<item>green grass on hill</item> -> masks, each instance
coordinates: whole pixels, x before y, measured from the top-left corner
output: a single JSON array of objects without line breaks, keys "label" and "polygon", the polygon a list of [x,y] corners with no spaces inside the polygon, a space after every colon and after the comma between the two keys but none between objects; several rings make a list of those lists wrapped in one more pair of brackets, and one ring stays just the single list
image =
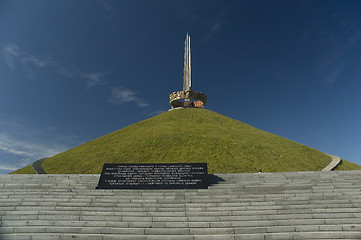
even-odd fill
[{"label": "green grass on hill", "polygon": [[361,166],[357,164],[347,161],[342,159],[340,164],[334,169],[335,171],[348,170],[361,170]]},{"label": "green grass on hill", "polygon": [[22,168],[10,173],[11,174],[36,174],[32,167],[32,165],[29,165],[29,166]]},{"label": "green grass on hill", "polygon": [[246,124],[206,109],[179,109],[164,113],[129,126],[84,144],[68,151],[59,154],[44,161],[42,165],[45,171],[49,173],[100,173],[104,163],[159,163],[208,162],[209,173],[229,173],[258,172],[259,168],[266,172],[299,171],[308,171],[321,170],[331,161],[330,157],[319,151],[270,133],[257,129]]}]

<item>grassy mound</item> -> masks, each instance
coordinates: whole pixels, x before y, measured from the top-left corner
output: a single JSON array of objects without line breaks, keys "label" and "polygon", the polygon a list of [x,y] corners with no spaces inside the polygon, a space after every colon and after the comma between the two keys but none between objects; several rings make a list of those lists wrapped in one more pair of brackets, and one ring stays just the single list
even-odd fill
[{"label": "grassy mound", "polygon": [[361,170],[361,166],[357,164],[347,161],[342,159],[340,164],[334,169],[335,171],[350,170]]},{"label": "grassy mound", "polygon": [[37,173],[33,170],[32,165],[29,165],[29,166],[22,168],[10,173],[11,174],[35,174]]},{"label": "grassy mound", "polygon": [[163,113],[114,132],[52,157],[43,162],[42,166],[46,172],[55,174],[66,173],[100,173],[104,163],[171,163],[194,162],[208,162],[209,173],[230,173],[257,172],[261,169],[265,172],[304,171],[321,170],[331,161],[330,157],[319,151],[306,146],[270,133],[257,129],[246,124],[206,109],[180,109]]}]

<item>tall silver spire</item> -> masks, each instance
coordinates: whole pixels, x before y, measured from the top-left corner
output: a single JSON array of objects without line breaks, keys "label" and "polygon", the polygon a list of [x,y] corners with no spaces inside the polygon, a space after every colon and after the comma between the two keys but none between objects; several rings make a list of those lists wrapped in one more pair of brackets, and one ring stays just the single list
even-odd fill
[{"label": "tall silver spire", "polygon": [[191,54],[190,41],[190,37],[188,33],[187,33],[185,41],[184,61],[184,68],[183,87],[183,91],[186,91],[191,90],[192,86],[192,81],[191,62]]},{"label": "tall silver spire", "polygon": [[184,60],[184,66],[183,87],[183,91],[178,91],[174,92],[169,95],[169,102],[171,106],[170,110],[180,108],[204,108],[207,101],[207,97],[204,93],[200,92],[196,92],[192,90],[192,81],[191,60],[191,56],[190,37],[188,33],[187,33],[185,41]]}]

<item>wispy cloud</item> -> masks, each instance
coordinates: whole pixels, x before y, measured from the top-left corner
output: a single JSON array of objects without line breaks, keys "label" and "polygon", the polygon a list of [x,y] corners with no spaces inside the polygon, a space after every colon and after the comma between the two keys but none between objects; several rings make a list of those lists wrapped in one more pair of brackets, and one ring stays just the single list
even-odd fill
[{"label": "wispy cloud", "polygon": [[83,71],[79,68],[73,65],[66,64],[55,60],[49,57],[43,59],[20,49],[16,44],[12,43],[5,44],[2,49],[3,55],[8,67],[12,70],[16,70],[18,68],[26,73],[29,78],[33,79],[45,75],[49,78],[48,76],[55,75],[61,76],[70,79],[86,79],[86,88],[88,89],[96,86],[97,85],[105,85],[107,81],[103,78],[107,73],[99,72],[87,72]]},{"label": "wispy cloud", "polygon": [[149,117],[161,114],[162,113],[166,111],[164,110],[155,110],[157,111],[153,111],[147,114],[148,118]]},{"label": "wispy cloud", "polygon": [[9,119],[0,119],[0,153],[1,161],[0,170],[7,170],[12,171],[31,164],[36,160],[41,158],[53,156],[70,148],[78,145],[81,143],[76,136],[61,133],[53,126],[43,126],[41,130],[37,129],[26,121],[15,118]]},{"label": "wispy cloud", "polygon": [[224,24],[224,20],[227,15],[228,11],[228,9],[224,9],[219,12],[213,18],[207,19],[205,23],[208,28],[208,32],[206,38],[206,40],[210,41],[218,38],[221,34],[221,28],[222,28]]},{"label": "wispy cloud", "polygon": [[20,168],[18,168],[18,167],[10,165],[5,164],[4,166],[4,164],[0,164],[0,170],[10,171],[14,171]]},{"label": "wispy cloud", "polygon": [[0,133],[0,155],[2,159],[2,164],[0,164],[0,170],[5,171],[13,171],[31,164],[35,161],[41,158],[53,156],[68,149],[68,148],[63,145],[54,145],[47,143],[37,143],[30,139],[26,140],[15,138],[4,133]]},{"label": "wispy cloud", "polygon": [[189,25],[201,25],[205,31],[205,35],[204,40],[207,41],[211,41],[216,39],[221,36],[221,31],[229,11],[229,6],[224,7],[224,5],[222,9],[218,9],[212,12],[204,13],[204,11],[200,9],[195,5],[189,5],[185,6],[182,4],[179,8],[178,16]]},{"label": "wispy cloud", "polygon": [[16,45],[12,43],[10,43],[4,46],[3,47],[3,52],[5,60],[7,64],[10,69],[15,70],[17,64],[21,65],[23,67],[36,67],[41,68],[45,67],[51,62],[50,58],[46,59],[39,59],[39,58],[27,53],[23,51]]},{"label": "wispy cloud", "polygon": [[118,13],[116,6],[115,8],[116,1],[102,0],[101,0],[96,1],[100,4],[101,8],[103,11],[105,16],[105,20],[108,21],[109,24],[106,26],[109,27],[114,31],[116,31],[119,29],[120,23],[118,16],[119,16],[119,11]]},{"label": "wispy cloud", "polygon": [[111,1],[107,0],[98,0],[98,1],[107,14],[107,18],[108,20],[118,15],[118,14],[115,8],[111,3]]},{"label": "wispy cloud", "polygon": [[45,146],[42,144],[38,144],[31,142],[26,141],[17,139],[14,139],[6,134],[2,133],[0,133],[0,151],[2,151],[8,154],[10,154],[24,157],[39,158],[48,156],[52,156],[56,154],[66,150],[66,148],[58,146],[59,147],[53,147]]},{"label": "wispy cloud", "polygon": [[340,78],[344,71],[345,65],[345,63],[343,62],[341,63],[333,64],[333,65],[326,68],[325,70],[324,79],[324,83],[327,84],[331,85],[333,84]]},{"label": "wispy cloud", "polygon": [[195,6],[187,5],[186,7],[184,4],[180,3],[179,10],[177,13],[178,17],[179,17],[187,24],[194,24],[195,22],[199,22],[202,18],[198,10]]},{"label": "wispy cloud", "polygon": [[15,68],[15,64],[16,60],[19,56],[20,55],[19,50],[17,46],[12,44],[9,44],[3,47],[3,54],[6,62],[8,66],[11,70],[14,70]]},{"label": "wispy cloud", "polygon": [[133,90],[127,89],[121,88],[123,87],[119,87],[117,88],[113,88],[111,92],[111,96],[109,100],[111,103],[119,105],[124,104],[122,103],[132,102],[136,103],[137,106],[143,108],[148,106],[150,104],[144,103],[146,102],[142,99],[136,96],[136,92]]},{"label": "wispy cloud", "polygon": [[103,77],[104,77],[105,73],[83,73],[81,77],[87,79],[87,87],[88,89],[93,87],[97,85],[105,85],[106,83],[106,82]]},{"label": "wispy cloud", "polygon": [[[53,58],[42,59],[34,55],[22,50],[15,44],[9,43],[3,47],[3,55],[9,68],[15,70],[18,68],[26,72],[29,78],[33,79],[45,74],[49,80],[49,74],[57,75],[64,78],[76,80],[83,79],[86,81],[86,89],[90,89],[96,87],[96,86],[107,85],[105,77],[108,73],[104,72],[85,72],[76,66],[57,61]],[[129,102],[134,102],[138,107],[143,108],[149,106],[146,101],[136,95],[136,91],[119,87],[117,88],[112,88],[109,102],[119,105]]]},{"label": "wispy cloud", "polygon": [[361,40],[361,22],[358,18],[354,18],[352,14],[339,14],[329,15],[321,14],[317,12],[310,19],[309,28],[305,31],[303,40],[309,44],[312,49],[315,49],[313,59],[315,59],[313,64],[317,71],[322,74],[321,81],[325,84],[334,84],[339,79],[347,65],[347,56]]}]

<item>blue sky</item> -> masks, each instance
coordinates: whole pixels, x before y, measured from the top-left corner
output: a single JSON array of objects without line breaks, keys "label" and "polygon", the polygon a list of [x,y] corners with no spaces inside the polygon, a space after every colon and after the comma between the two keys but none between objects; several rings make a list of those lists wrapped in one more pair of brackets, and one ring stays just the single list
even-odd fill
[{"label": "blue sky", "polygon": [[193,82],[193,90],[204,92],[208,97],[207,108],[251,125],[356,163],[361,163],[361,2],[348,0],[342,1],[321,0],[287,1],[242,1],[132,0],[128,1],[54,0],[0,0],[0,173],[7,173],[27,165],[40,158],[51,156],[169,109],[168,97],[171,92],[182,89],[184,39],[187,32],[191,34]]}]

